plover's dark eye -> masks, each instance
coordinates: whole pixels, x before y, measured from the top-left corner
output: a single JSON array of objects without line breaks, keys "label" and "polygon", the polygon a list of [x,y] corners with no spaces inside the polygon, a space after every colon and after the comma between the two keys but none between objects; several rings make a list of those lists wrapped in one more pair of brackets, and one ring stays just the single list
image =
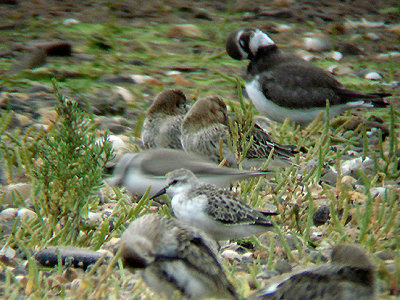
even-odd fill
[{"label": "plover's dark eye", "polygon": [[179,181],[175,179],[175,180],[172,181],[170,185],[173,185],[177,183]]},{"label": "plover's dark eye", "polygon": [[240,39],[239,42],[239,43],[241,47],[241,48],[245,49],[245,43],[244,39]]}]

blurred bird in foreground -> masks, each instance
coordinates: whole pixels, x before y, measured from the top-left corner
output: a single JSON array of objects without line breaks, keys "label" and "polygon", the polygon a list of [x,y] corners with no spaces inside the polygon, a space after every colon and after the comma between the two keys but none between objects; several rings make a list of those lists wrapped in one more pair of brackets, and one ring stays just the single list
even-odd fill
[{"label": "blurred bird in foreground", "polygon": [[188,298],[195,299],[210,297],[238,299],[235,289],[226,276],[222,267],[215,243],[199,230],[183,224],[177,220],[154,214],[150,214],[139,217],[131,223],[121,237],[122,259],[125,267],[143,269],[142,276],[145,282],[156,292],[165,294],[170,299],[174,299],[180,294]]}]

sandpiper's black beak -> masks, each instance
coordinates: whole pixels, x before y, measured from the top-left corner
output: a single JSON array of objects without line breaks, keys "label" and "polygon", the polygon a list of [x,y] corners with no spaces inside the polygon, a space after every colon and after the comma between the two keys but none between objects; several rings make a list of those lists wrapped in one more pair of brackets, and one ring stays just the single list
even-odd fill
[{"label": "sandpiper's black beak", "polygon": [[162,189],[150,198],[150,200],[152,200],[166,193],[167,187],[165,187]]}]

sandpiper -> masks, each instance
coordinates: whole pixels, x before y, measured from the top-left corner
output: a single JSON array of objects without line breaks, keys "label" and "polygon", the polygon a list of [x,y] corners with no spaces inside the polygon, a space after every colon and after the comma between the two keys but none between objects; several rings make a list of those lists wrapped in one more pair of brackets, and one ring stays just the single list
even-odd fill
[{"label": "sandpiper", "polygon": [[179,90],[170,89],[162,92],[157,95],[149,109],[146,112],[146,116],[142,126],[141,138],[145,148],[163,148],[182,149],[181,140],[181,124],[185,114],[187,113],[186,101],[186,97],[183,92]]},{"label": "sandpiper", "polygon": [[[182,134],[181,138],[183,150],[201,155],[215,162],[220,163],[223,157],[229,166],[237,167],[237,158],[228,145],[227,136],[231,134],[229,124],[227,108],[224,102],[218,97],[208,97],[197,101],[192,107],[185,117],[182,123]],[[253,131],[249,134],[253,137],[253,142],[250,148],[246,153],[246,157],[242,163],[242,168],[261,167],[268,157],[269,153],[273,150],[273,159],[268,167],[279,167],[286,166],[291,163],[290,159],[295,153],[293,146],[286,146],[280,145],[272,140],[268,134],[259,126],[255,125]]]},{"label": "sandpiper", "polygon": [[274,284],[262,291],[258,292],[253,296],[248,299],[291,299],[296,300],[323,299],[332,300],[336,299],[347,300],[357,299],[370,300],[376,299],[375,288],[375,280],[374,267],[363,249],[354,245],[344,244],[340,244],[333,249],[330,264],[317,267],[306,271],[302,271],[281,282]]},{"label": "sandpiper", "polygon": [[171,206],[176,218],[190,225],[200,229],[216,240],[226,240],[244,237],[270,230],[274,227],[270,219],[270,215],[275,215],[275,213],[264,212],[256,210],[247,205],[229,191],[219,188],[214,185],[205,183],[201,183],[191,171],[184,169],[179,169],[166,174],[167,180],[166,186],[158,193],[154,197],[159,196],[167,192],[171,195]]},{"label": "sandpiper", "polygon": [[125,267],[143,269],[142,276],[145,282],[156,292],[166,294],[171,300],[179,294],[188,298],[195,299],[210,297],[238,299],[235,289],[227,278],[221,265],[220,258],[216,248],[216,244],[206,235],[200,231],[184,224],[177,220],[154,214],[148,214],[138,218],[131,223],[121,237],[122,257]]},{"label": "sandpiper", "polygon": [[249,59],[250,63],[247,68],[246,79],[246,91],[258,111],[270,119],[281,123],[287,118],[301,125],[305,125],[315,119],[326,107],[326,99],[330,104],[330,116],[332,117],[349,109],[359,107],[385,107],[387,103],[384,98],[392,95],[388,93],[364,93],[347,89],[328,72],[294,55],[283,52],[268,35],[256,28],[245,28],[236,30],[229,35],[226,42],[226,51],[233,58],[237,60]]},{"label": "sandpiper", "polygon": [[165,174],[179,168],[183,168],[191,170],[198,178],[202,182],[212,183],[222,187],[229,186],[232,182],[243,179],[259,176],[265,176],[271,173],[267,171],[250,171],[224,167],[218,167],[215,163],[208,161],[197,155],[179,150],[167,149],[151,149],[136,153],[127,153],[122,156],[115,167],[113,176],[105,181],[112,186],[126,186],[130,193],[134,194],[143,195],[150,186],[149,196],[152,196],[166,185],[166,181]]}]

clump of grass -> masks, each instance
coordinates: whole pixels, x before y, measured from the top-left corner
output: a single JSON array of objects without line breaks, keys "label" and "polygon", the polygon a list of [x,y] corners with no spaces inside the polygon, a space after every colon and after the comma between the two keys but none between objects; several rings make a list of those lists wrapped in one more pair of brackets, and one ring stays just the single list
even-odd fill
[{"label": "clump of grass", "polygon": [[37,155],[39,167],[30,169],[34,188],[33,195],[33,204],[38,215],[46,218],[51,228],[55,229],[58,223],[63,225],[63,229],[69,232],[64,242],[73,243],[77,238],[81,221],[86,217],[89,209],[89,204],[93,199],[93,193],[100,187],[102,178],[102,171],[105,165],[112,157],[112,146],[108,139],[107,133],[99,142],[95,133],[93,122],[89,120],[75,101],[67,99],[61,94],[57,86],[53,83],[58,102],[57,112],[59,119],[48,133],[44,135],[34,146],[33,150]]}]

